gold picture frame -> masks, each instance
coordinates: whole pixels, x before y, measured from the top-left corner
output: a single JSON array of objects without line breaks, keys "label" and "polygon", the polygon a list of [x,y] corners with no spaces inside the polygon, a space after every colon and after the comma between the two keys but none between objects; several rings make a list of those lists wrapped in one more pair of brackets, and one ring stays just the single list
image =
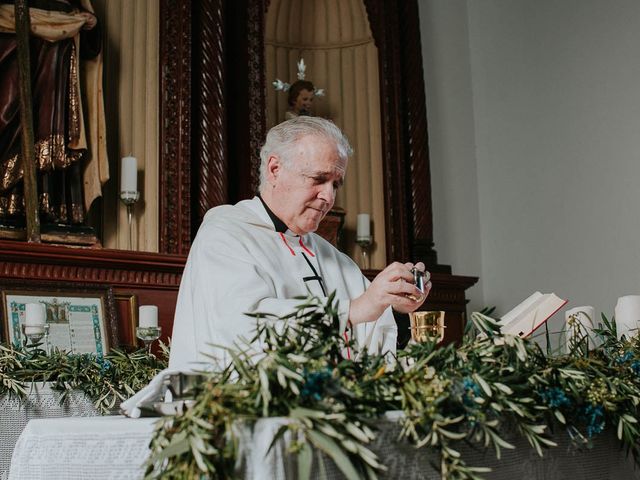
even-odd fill
[{"label": "gold picture frame", "polygon": [[14,281],[0,280],[0,323],[1,333],[0,338],[3,342],[21,345],[23,341],[21,326],[24,322],[25,305],[31,302],[45,305],[46,323],[49,327],[49,334],[47,339],[48,347],[80,354],[94,354],[100,357],[119,344],[117,324],[115,312],[115,301],[112,288],[104,285],[49,282],[36,282],[28,280]]},{"label": "gold picture frame", "polygon": [[[136,328],[138,325],[138,308],[139,304],[137,295],[132,293],[115,292],[114,296],[118,311],[121,319],[129,319],[120,322],[120,327],[126,331],[120,331],[120,339],[124,341],[127,344],[135,348],[137,346],[136,335]],[[127,307],[122,308],[124,302]]]}]

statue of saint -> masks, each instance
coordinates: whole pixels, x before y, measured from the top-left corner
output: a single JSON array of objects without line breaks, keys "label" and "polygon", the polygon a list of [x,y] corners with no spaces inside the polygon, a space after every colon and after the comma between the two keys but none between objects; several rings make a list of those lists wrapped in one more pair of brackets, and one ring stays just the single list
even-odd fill
[{"label": "statue of saint", "polygon": [[[102,78],[101,32],[89,0],[31,0],[29,4],[31,28],[30,47],[32,100],[39,211],[42,224],[83,225],[87,211],[95,199],[101,195],[102,184],[109,178],[106,147]],[[0,0],[0,225],[19,225],[24,219],[23,175],[21,145],[21,134],[18,80],[17,37],[15,33],[14,6],[12,0]]]},{"label": "statue of saint", "polygon": [[325,95],[324,89],[316,89],[311,81],[305,80],[306,70],[306,65],[303,58],[297,64],[297,80],[292,84],[287,83],[277,79],[272,83],[276,91],[288,92],[288,107],[285,113],[285,120],[291,119],[301,115],[313,115],[311,109],[315,96],[321,97]]}]

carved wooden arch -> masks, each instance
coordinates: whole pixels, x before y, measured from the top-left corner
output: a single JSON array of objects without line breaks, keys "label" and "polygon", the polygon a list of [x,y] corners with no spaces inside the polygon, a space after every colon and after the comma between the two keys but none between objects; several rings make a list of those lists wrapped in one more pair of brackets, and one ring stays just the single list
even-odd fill
[{"label": "carved wooden arch", "polygon": [[[160,57],[161,92],[160,131],[160,253],[186,254],[205,213],[209,208],[251,196],[257,186],[257,153],[265,132],[263,55],[260,51],[265,9],[263,2],[211,0],[161,0]],[[230,97],[234,103],[228,106]]]},{"label": "carved wooden arch", "polygon": [[[196,230],[207,210],[214,206],[250,197],[257,186],[258,151],[265,134],[264,21],[268,0],[162,0],[161,21],[161,187],[160,250],[164,253],[187,253]],[[387,246],[387,260],[423,259],[433,271],[450,271],[449,267],[437,265],[437,256],[433,246],[433,237],[427,127],[417,1],[413,0],[364,0],[375,41],[379,52]]]}]

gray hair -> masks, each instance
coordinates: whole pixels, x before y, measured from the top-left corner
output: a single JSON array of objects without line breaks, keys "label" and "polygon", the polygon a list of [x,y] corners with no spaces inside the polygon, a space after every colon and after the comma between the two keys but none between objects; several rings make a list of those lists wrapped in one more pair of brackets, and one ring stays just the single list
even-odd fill
[{"label": "gray hair", "polygon": [[290,151],[297,141],[306,136],[315,136],[335,143],[339,158],[346,162],[353,152],[348,140],[341,130],[332,122],[321,117],[307,116],[299,116],[283,122],[271,128],[267,134],[265,142],[260,151],[261,164],[260,169],[260,183],[259,187],[261,191],[266,184],[268,158],[272,155],[277,155],[285,168],[289,168],[291,164],[289,156]]}]

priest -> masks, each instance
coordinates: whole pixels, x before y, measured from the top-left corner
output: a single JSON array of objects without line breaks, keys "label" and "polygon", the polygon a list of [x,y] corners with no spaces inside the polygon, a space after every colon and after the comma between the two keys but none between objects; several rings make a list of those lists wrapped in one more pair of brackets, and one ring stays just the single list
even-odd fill
[{"label": "priest", "polygon": [[[200,369],[213,362],[227,363],[224,347],[243,345],[255,335],[256,319],[246,314],[259,312],[282,316],[293,312],[300,301],[293,297],[312,295],[326,297],[335,291],[339,306],[339,334],[355,341],[359,351],[366,350],[374,355],[395,352],[397,333],[393,312],[410,313],[420,307],[431,289],[429,281],[421,292],[413,283],[412,267],[425,271],[423,263],[391,263],[370,283],[352,260],[314,232],[334,203],[337,189],[342,185],[351,148],[341,130],[330,121],[317,117],[299,116],[271,128],[261,151],[259,196],[235,204],[216,207],[207,212],[192,246],[181,282],[173,328],[169,368],[179,370]],[[346,351],[347,357],[358,353]]]}]

